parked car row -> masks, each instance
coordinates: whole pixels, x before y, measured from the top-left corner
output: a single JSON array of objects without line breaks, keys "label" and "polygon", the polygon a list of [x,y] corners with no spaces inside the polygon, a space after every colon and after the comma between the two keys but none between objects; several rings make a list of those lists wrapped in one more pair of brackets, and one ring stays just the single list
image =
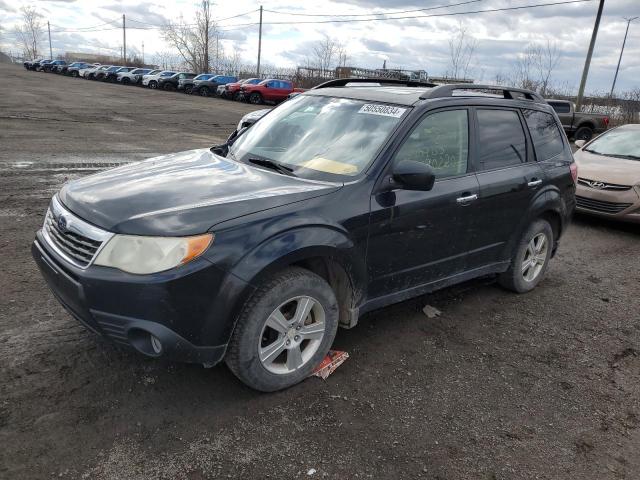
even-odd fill
[{"label": "parked car row", "polygon": [[181,92],[206,97],[218,97],[238,101],[246,101],[253,104],[272,103],[278,103],[304,90],[295,87],[291,81],[272,79],[249,78],[240,80],[234,76],[206,73],[198,74],[191,72],[176,71],[113,65],[90,64],[85,62],[76,62],[69,64],[63,60],[36,60],[24,62],[24,66],[29,70],[57,73],[84,79],[142,86],[147,88]]}]

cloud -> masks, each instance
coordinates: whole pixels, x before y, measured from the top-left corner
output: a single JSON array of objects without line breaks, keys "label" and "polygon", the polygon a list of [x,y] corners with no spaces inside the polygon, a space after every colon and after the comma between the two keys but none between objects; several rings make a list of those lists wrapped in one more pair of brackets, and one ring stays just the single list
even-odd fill
[{"label": "cloud", "polygon": [[[322,4],[289,0],[281,0],[271,8],[265,6],[262,49],[262,62],[281,67],[293,67],[306,62],[314,43],[325,34],[343,43],[347,48],[351,64],[358,67],[379,68],[385,60],[388,68],[423,69],[434,75],[443,75],[450,68],[449,42],[456,34],[460,22],[478,43],[471,64],[475,79],[493,79],[497,73],[509,74],[515,61],[528,44],[544,44],[548,41],[556,42],[561,53],[561,59],[553,76],[555,82],[576,86],[579,82],[598,4],[594,1],[577,4],[467,15],[424,17],[424,15],[510,7],[533,2],[506,0],[484,0],[468,4],[398,16],[411,16],[400,20],[309,24],[300,22],[328,20],[326,15],[349,14],[368,15],[375,13],[429,8],[434,5],[453,5],[464,0],[326,0]],[[4,31],[9,33],[19,20],[19,6],[36,4],[59,33],[52,33],[54,53],[77,51],[119,53],[122,44],[121,15],[126,14],[128,50],[141,49],[144,41],[146,57],[169,49],[157,27],[183,15],[186,21],[193,21],[197,0],[167,2],[159,0],[106,0],[102,4],[93,0],[60,1],[0,0]],[[605,89],[610,86],[620,50],[626,24],[621,17],[638,15],[638,0],[614,0],[606,3],[593,57],[587,89]],[[234,0],[234,2],[216,1],[214,16],[220,20],[246,12],[253,13],[224,21],[222,42],[225,52],[241,51],[243,62],[255,63],[258,43],[256,0]],[[630,30],[618,80],[620,90],[640,86],[640,20]],[[17,51],[15,36],[5,34],[0,40],[2,49]],[[113,22],[112,26],[83,29],[100,23]],[[277,25],[271,22],[288,22]]]}]

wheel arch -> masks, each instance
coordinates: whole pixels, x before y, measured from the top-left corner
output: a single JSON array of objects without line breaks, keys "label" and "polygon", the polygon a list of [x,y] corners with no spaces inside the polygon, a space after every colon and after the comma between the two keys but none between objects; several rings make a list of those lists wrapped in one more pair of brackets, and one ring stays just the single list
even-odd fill
[{"label": "wheel arch", "polygon": [[558,241],[564,230],[563,209],[562,202],[559,192],[552,190],[548,190],[542,192],[535,198],[526,215],[524,215],[515,233],[508,241],[503,256],[504,259],[511,259],[521,237],[529,226],[533,222],[539,219],[543,219],[550,223],[554,236],[554,255]]},{"label": "wheel arch", "polygon": [[345,233],[332,228],[316,226],[287,231],[269,239],[259,245],[237,262],[230,273],[246,282],[246,288],[238,295],[231,310],[230,321],[234,327],[242,307],[258,285],[267,278],[284,269],[294,266],[306,269],[322,277],[331,287],[338,301],[340,316],[340,325],[349,329],[356,325],[358,317],[358,307],[366,295],[366,270],[364,256],[360,253]]}]

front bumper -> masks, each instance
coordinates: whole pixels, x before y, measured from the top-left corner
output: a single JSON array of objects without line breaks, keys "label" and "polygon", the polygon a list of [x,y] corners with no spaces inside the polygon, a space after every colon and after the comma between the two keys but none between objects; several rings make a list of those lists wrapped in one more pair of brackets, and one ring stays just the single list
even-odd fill
[{"label": "front bumper", "polygon": [[[223,358],[233,327],[230,305],[237,299],[238,293],[245,290],[246,283],[224,272],[204,258],[199,258],[180,268],[151,275],[133,275],[110,268],[93,266],[83,269],[71,265],[49,248],[39,230],[32,246],[32,255],[52,293],[68,312],[90,330],[126,348],[135,350],[149,357],[161,357],[176,361],[214,365]],[[154,350],[150,335],[160,340],[161,351]]]},{"label": "front bumper", "polygon": [[640,194],[637,186],[624,191],[599,190],[578,184],[576,191],[576,211],[581,213],[622,221],[636,223],[640,223]]}]

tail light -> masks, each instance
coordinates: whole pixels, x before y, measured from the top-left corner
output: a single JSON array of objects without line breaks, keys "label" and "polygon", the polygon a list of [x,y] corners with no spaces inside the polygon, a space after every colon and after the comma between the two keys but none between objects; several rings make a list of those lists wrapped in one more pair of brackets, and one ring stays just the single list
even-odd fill
[{"label": "tail light", "polygon": [[603,120],[603,121],[605,125],[605,127],[608,127],[610,119],[608,119],[610,118],[605,116]]},{"label": "tail light", "polygon": [[578,168],[576,163],[574,162],[573,161],[570,165],[570,170],[572,178],[575,184],[576,182],[577,184],[578,176]]}]

